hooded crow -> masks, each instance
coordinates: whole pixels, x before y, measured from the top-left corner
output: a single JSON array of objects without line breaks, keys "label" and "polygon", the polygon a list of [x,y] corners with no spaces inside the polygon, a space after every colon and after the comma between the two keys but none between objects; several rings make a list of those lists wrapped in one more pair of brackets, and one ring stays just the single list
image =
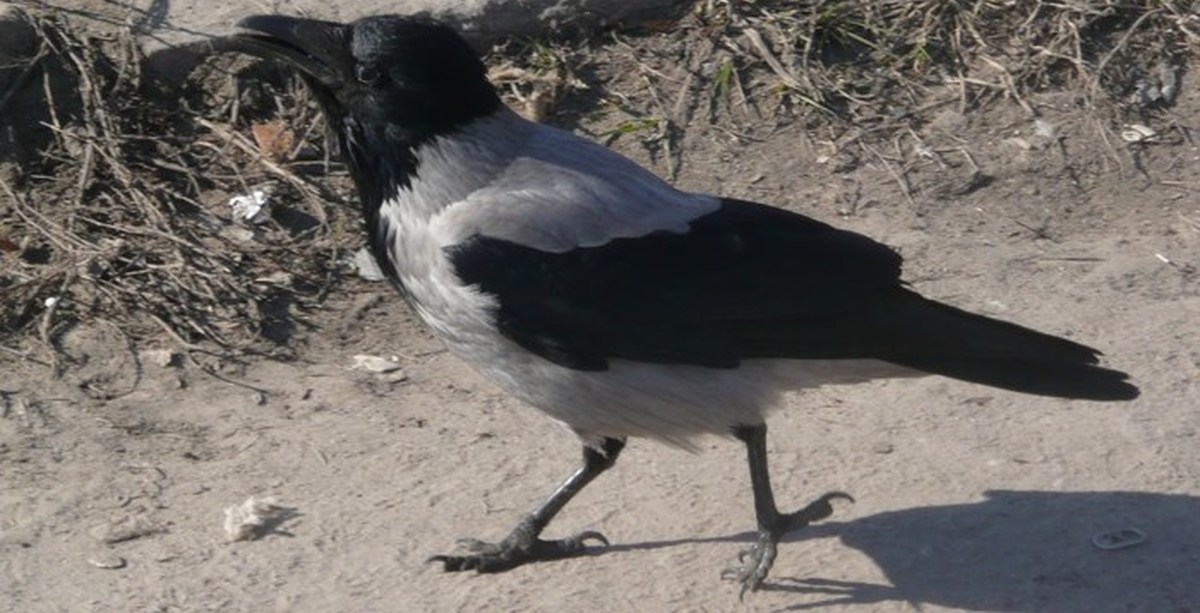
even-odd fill
[{"label": "hooded crow", "polygon": [[615,462],[629,437],[647,437],[685,446],[699,434],[733,435],[747,446],[758,539],[725,574],[750,590],[758,589],[773,564],[780,536],[831,515],[833,500],[851,498],[835,491],[790,514],[777,510],[767,468],[765,419],[786,391],[879,378],[934,374],[1031,394],[1091,400],[1127,400],[1139,395],[1124,373],[1097,366],[1098,350],[923,298],[900,281],[901,257],[885,245],[792,212],[746,201],[680,191],[618,154],[565,131],[524,120],[502,104],[477,55],[452,28],[424,18],[380,15],[345,24],[278,16],[253,16],[242,21],[231,48],[296,68],[313,91],[357,186],[373,255],[412,308],[452,352],[504,389],[571,428],[583,442],[583,465],[497,544],[471,540],[460,554],[433,556],[447,570],[503,571],[525,563],[573,556],[606,539],[591,531],[558,540],[541,539],[542,530],[573,496]]}]

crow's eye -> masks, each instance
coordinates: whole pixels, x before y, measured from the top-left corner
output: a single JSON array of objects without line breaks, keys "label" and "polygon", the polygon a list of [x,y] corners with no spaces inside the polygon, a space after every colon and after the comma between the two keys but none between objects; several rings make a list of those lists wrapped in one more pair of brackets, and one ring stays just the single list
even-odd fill
[{"label": "crow's eye", "polygon": [[381,77],[380,71],[374,66],[360,64],[355,67],[355,75],[358,81],[364,84],[370,85],[378,82]]}]

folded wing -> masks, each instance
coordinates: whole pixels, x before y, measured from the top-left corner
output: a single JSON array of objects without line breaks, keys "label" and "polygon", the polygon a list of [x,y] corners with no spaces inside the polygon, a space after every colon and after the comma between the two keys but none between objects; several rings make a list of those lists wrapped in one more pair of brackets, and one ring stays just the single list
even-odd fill
[{"label": "folded wing", "polygon": [[1123,373],[1095,366],[1099,353],[1089,347],[930,301],[903,287],[900,278],[901,257],[892,250],[868,238],[784,210],[743,201],[725,200],[719,210],[693,219],[686,233],[662,231],[555,254],[480,234],[450,249],[451,260],[461,280],[497,298],[497,324],[502,334],[524,348],[558,364],[581,370],[604,370],[612,359],[734,368],[744,359],[879,359],[928,372],[1024,392],[1076,398],[1125,399],[1138,395]]}]

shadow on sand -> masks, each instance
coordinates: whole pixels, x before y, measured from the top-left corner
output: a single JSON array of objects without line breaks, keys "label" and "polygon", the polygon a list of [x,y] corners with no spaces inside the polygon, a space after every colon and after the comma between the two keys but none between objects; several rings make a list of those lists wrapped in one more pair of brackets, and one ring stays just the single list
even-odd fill
[{"label": "shadow on sand", "polygon": [[[887,584],[849,582],[836,578],[786,576],[790,569],[778,567],[762,589],[795,593],[797,603],[783,610],[817,610],[828,606],[865,605],[907,602],[917,608],[928,605],[971,611],[1136,611],[1171,612],[1200,611],[1200,497],[1136,492],[1084,492],[990,491],[982,502],[886,512],[848,522],[830,521],[816,524],[788,539],[790,547],[803,546],[802,541],[833,537],[869,556],[889,580]],[[1143,543],[1122,549],[1104,550],[1092,544],[1097,535],[1131,528],[1147,535]],[[674,545],[675,541],[617,546],[612,549],[634,549]],[[749,541],[754,537],[749,532],[729,537],[699,540]]]}]

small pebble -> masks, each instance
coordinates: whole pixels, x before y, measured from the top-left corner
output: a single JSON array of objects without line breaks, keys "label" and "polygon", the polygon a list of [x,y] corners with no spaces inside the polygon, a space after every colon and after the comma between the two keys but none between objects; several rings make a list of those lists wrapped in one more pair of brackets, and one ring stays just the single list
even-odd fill
[{"label": "small pebble", "polygon": [[140,357],[142,361],[164,368],[178,365],[182,355],[178,353],[165,349],[148,349],[141,352]]},{"label": "small pebble", "polygon": [[255,234],[253,230],[247,228],[235,226],[231,226],[222,231],[223,235],[237,242],[251,242],[255,239]]},{"label": "small pebble", "polygon": [[1145,533],[1139,529],[1135,528],[1125,528],[1123,529],[1106,532],[1095,535],[1092,539],[1092,544],[1100,549],[1107,550],[1114,550],[1123,549],[1139,545],[1145,542],[1147,537]]},{"label": "small pebble", "polygon": [[118,555],[103,553],[91,556],[87,559],[88,563],[98,568],[114,570],[124,568],[127,564],[126,560]]},{"label": "small pebble", "polygon": [[351,268],[362,278],[369,281],[381,281],[386,278],[370,250],[364,247],[358,250],[351,259],[350,264]]},{"label": "small pebble", "polygon": [[111,544],[143,538],[164,532],[163,528],[145,519],[138,517],[131,517],[121,521],[102,524],[93,527],[89,532],[92,537],[105,544]]}]

